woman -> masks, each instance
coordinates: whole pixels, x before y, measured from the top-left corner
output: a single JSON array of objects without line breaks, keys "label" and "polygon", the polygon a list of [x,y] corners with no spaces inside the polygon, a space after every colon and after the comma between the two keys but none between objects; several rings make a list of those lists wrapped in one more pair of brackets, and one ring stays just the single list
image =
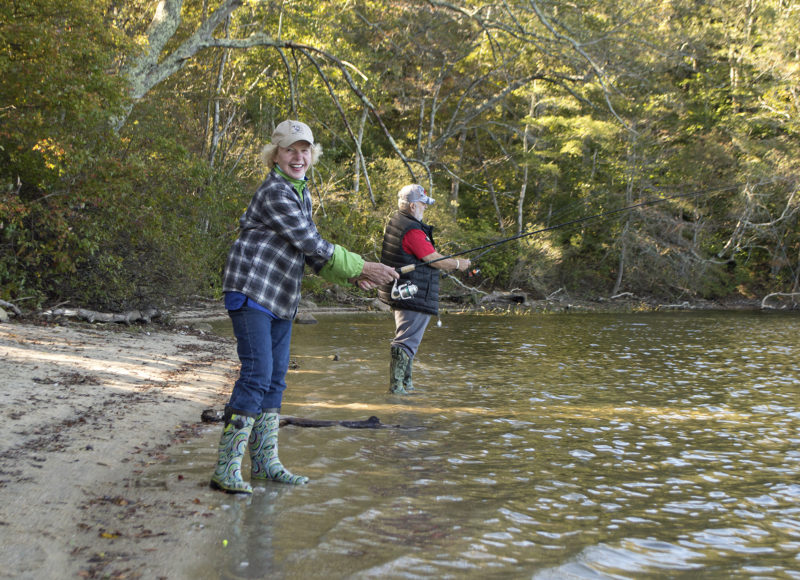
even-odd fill
[{"label": "woman", "polygon": [[225,304],[232,321],[241,369],[225,411],[217,466],[211,480],[211,487],[231,493],[252,493],[252,486],[241,478],[241,463],[248,445],[252,462],[251,478],[294,484],[305,484],[309,479],[292,473],[282,465],[278,457],[279,416],[289,361],[289,350],[293,320],[297,312],[304,266],[308,265],[325,279],[339,284],[356,283],[365,290],[396,280],[398,274],[393,268],[374,262],[365,262],[361,257],[323,239],[312,220],[311,196],[306,186],[306,174],[321,154],[321,147],[315,143],[311,129],[299,121],[287,120],[277,126],[261,155],[270,172],[255,194],[240,221],[240,232],[228,255],[223,277]]}]

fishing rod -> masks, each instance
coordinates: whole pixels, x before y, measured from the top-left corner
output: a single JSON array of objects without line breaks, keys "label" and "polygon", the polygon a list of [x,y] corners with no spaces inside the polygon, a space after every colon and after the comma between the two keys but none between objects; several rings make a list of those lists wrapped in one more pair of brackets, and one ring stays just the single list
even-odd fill
[{"label": "fishing rod", "polygon": [[717,189],[675,195],[667,197],[644,201],[636,204],[587,216],[559,224],[521,233],[516,235],[483,245],[458,252],[419,264],[411,264],[396,269],[401,275],[413,271],[419,266],[430,266],[434,263],[480,250],[487,250],[499,245],[522,238],[569,226],[631,210],[636,208],[682,198],[695,197],[706,194],[727,191],[738,188],[740,184],[729,186]]}]

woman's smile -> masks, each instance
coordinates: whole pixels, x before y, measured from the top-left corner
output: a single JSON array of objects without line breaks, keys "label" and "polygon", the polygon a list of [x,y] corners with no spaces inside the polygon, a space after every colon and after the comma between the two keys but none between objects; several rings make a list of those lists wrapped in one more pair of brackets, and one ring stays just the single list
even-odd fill
[{"label": "woman's smile", "polygon": [[312,145],[306,141],[298,141],[287,148],[279,147],[276,158],[276,162],[279,168],[287,175],[295,179],[303,179],[311,163],[312,151]]}]

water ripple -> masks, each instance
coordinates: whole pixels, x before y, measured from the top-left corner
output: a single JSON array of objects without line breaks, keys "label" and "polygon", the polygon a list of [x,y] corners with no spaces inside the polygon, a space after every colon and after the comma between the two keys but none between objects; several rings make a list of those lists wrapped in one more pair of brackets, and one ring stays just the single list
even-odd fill
[{"label": "water ripple", "polygon": [[[352,415],[378,415],[385,424],[414,425],[415,430],[282,429],[281,452],[284,463],[313,478],[309,485],[289,489],[267,485],[250,502],[224,512],[230,519],[228,551],[210,550],[207,554],[230,564],[231,576],[244,574],[238,563],[247,562],[248,577],[440,579],[529,578],[537,579],[800,578],[800,419],[796,355],[800,350],[800,318],[722,313],[672,313],[668,314],[518,317],[443,316],[444,325],[428,330],[415,366],[416,395],[399,401],[374,381],[385,375],[391,319],[376,317],[352,332],[348,323],[332,317],[294,331],[300,368],[289,376],[285,413],[314,418],[348,418]],[[340,366],[330,365],[330,329],[335,330]],[[213,464],[214,442],[210,443],[207,464]]]}]

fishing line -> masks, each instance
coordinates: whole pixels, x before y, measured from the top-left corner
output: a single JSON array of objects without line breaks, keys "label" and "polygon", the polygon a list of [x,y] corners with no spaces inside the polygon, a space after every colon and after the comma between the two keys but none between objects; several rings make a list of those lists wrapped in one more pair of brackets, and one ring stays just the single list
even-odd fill
[{"label": "fishing line", "polygon": [[[587,216],[562,223],[522,233],[486,244],[451,254],[417,265],[412,264],[395,269],[402,274],[410,272],[421,266],[429,266],[437,262],[477,251],[486,250],[477,257],[482,256],[486,251],[504,243],[573,225],[596,219],[613,215],[638,208],[677,199],[693,197],[714,193],[718,193],[737,189],[742,184],[736,184],[719,188],[674,195],[656,199],[648,200],[632,205]],[[777,181],[777,178],[754,184],[756,186]]]}]

